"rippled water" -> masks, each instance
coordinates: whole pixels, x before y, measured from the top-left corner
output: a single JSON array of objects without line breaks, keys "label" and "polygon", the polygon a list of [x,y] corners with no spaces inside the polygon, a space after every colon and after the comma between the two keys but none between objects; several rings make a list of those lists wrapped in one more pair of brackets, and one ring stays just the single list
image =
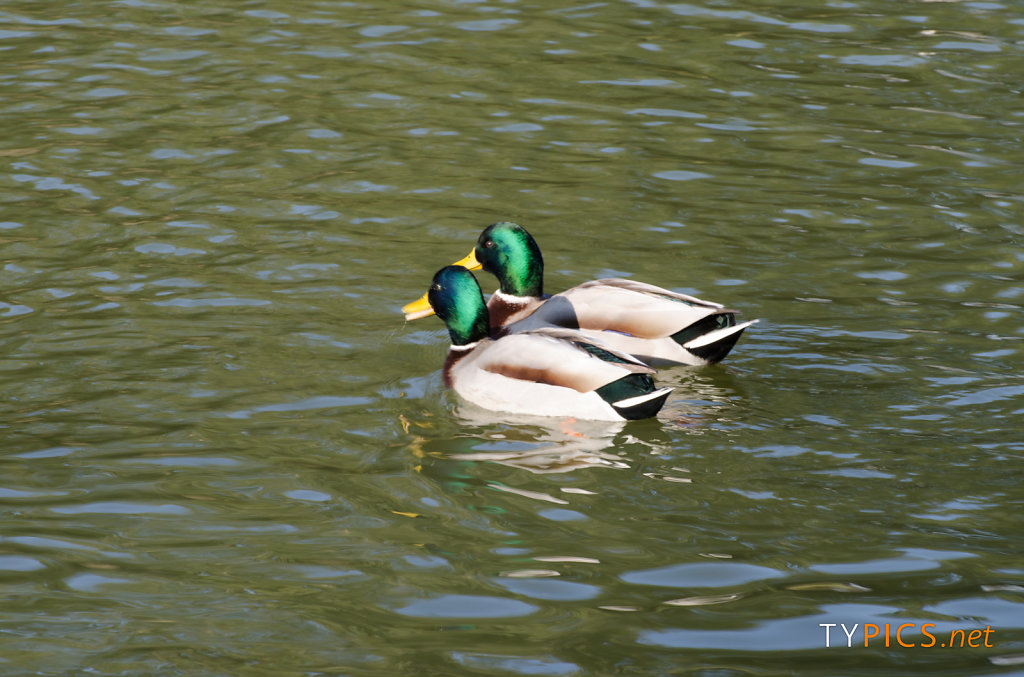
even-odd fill
[{"label": "rippled water", "polygon": [[[1016,2],[663,3],[645,0],[544,7],[518,2],[273,2],[226,5],[132,1],[94,4],[8,3],[1,10],[0,234],[3,478],[0,482],[0,673],[23,674],[311,675],[1024,674],[1024,550],[1020,517],[1024,411],[1020,63],[1024,24]],[[761,320],[722,366],[660,372],[677,389],[658,420],[619,425],[502,419],[462,403],[439,383],[446,336],[435,319],[404,325],[397,308],[421,294],[436,268],[467,253],[482,226],[504,218],[524,223],[543,246],[550,291],[599,276],[623,275],[717,300]],[[896,627],[904,643],[925,644],[924,623],[943,644],[955,629],[989,631],[974,647],[901,647]],[[859,625],[850,648],[837,624]],[[863,647],[866,623],[881,633]]]}]

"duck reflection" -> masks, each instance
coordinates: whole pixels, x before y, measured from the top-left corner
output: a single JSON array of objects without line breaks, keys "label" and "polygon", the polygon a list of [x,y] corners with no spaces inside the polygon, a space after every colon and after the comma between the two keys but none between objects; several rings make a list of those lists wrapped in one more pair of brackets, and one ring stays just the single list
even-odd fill
[{"label": "duck reflection", "polygon": [[683,367],[659,372],[659,380],[675,388],[674,394],[657,418],[638,422],[585,420],[495,413],[458,398],[451,398],[446,408],[452,417],[439,429],[427,422],[413,422],[401,417],[407,434],[413,426],[421,432],[414,435],[414,455],[452,462],[459,464],[481,462],[498,464],[536,474],[566,473],[587,468],[628,469],[642,457],[668,455],[672,452],[664,443],[673,437],[664,435],[666,429],[701,435],[711,426],[732,419],[736,404],[735,376],[728,373],[715,373]]},{"label": "duck reflection", "polygon": [[[538,474],[563,473],[586,468],[624,469],[629,467],[624,458],[613,452],[617,436],[626,425],[624,421],[600,421],[524,416],[504,416],[501,432],[493,432],[487,435],[487,441],[477,444],[474,451],[445,455],[451,460],[492,462]],[[494,412],[461,401],[455,411],[455,416],[463,425],[494,429]]]}]

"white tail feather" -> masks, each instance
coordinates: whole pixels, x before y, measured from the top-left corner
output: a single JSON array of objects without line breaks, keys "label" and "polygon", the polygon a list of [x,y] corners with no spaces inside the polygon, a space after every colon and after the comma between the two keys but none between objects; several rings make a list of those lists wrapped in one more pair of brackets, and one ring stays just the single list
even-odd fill
[{"label": "white tail feather", "polygon": [[670,387],[663,387],[651,392],[621,400],[613,403],[613,407],[624,408],[629,408],[666,395],[674,389]]},{"label": "white tail feather", "polygon": [[716,329],[693,339],[682,345],[688,349],[695,349],[715,343],[742,330],[760,321],[756,319],[732,326]]}]

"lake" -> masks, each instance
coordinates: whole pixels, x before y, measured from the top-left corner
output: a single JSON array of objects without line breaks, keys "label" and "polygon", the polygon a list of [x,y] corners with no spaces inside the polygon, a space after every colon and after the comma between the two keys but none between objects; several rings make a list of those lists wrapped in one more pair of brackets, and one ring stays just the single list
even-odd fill
[{"label": "lake", "polygon": [[[1024,17],[1017,2],[796,1],[776,6],[724,0],[688,4],[643,0],[551,5],[522,2],[179,2],[159,0],[64,4],[25,0],[1,9],[0,214],[3,478],[0,482],[0,673],[7,675],[898,675],[960,676],[1024,674],[1024,316],[1021,68]],[[424,293],[435,270],[467,254],[482,227],[506,219],[526,226],[544,251],[549,292],[599,277],[628,277],[726,304],[757,323],[720,366],[662,368],[656,380],[676,388],[657,419],[622,424],[512,418],[467,405],[440,383],[448,336],[436,317],[405,323],[399,308]]]}]

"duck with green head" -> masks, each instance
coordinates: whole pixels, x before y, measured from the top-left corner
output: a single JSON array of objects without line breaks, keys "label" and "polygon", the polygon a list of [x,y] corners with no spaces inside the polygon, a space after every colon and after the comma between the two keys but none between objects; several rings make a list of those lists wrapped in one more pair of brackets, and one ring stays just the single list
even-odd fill
[{"label": "duck with green head", "polygon": [[[522,227],[512,222],[499,222],[485,228],[470,254],[455,264],[471,270],[483,269],[498,278],[499,288],[487,303],[492,333],[501,334],[517,333],[546,326],[578,329],[646,362],[697,365],[711,364],[722,360],[732,349],[745,329],[758,320],[736,323],[736,312],[718,304],[644,283],[618,278],[608,278],[590,281],[553,296],[543,294],[543,258],[534,238]],[[417,318],[430,313],[425,297],[406,308],[419,308],[423,313],[410,313]]]},{"label": "duck with green head", "polygon": [[601,420],[627,420],[652,417],[660,410],[672,389],[656,387],[652,379],[653,369],[639,361],[579,332],[555,327],[548,327],[491,338],[489,334],[488,311],[478,283],[471,273],[462,266],[450,265],[437,272],[426,295],[429,306],[446,325],[452,342],[443,369],[444,382],[465,399],[488,409],[518,414],[570,417]]}]

